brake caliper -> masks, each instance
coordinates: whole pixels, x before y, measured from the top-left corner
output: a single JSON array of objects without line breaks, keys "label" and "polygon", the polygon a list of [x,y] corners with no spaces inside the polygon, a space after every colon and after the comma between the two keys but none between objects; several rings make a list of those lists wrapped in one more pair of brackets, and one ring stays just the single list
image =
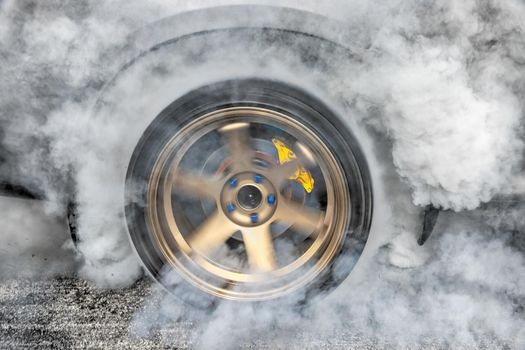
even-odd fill
[{"label": "brake caliper", "polygon": [[[307,193],[311,193],[314,187],[314,180],[310,172],[301,166],[299,166],[294,174],[289,179],[301,184]],[[277,151],[279,159],[279,163],[282,164],[286,163],[296,158],[296,156],[292,149],[285,143],[277,138],[273,138],[272,141]]]}]

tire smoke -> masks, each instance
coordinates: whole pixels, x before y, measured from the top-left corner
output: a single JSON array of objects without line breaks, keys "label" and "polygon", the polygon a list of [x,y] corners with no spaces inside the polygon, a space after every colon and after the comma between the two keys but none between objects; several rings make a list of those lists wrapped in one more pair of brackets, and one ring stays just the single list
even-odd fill
[{"label": "tire smoke", "polygon": [[[320,4],[315,1],[250,1],[245,3],[294,7],[338,19],[335,26],[280,8],[250,10],[251,16],[234,16],[240,8],[226,8],[227,20],[203,14],[168,17],[179,12],[219,5],[216,1],[138,2],[45,2],[13,0],[0,2],[0,106],[0,174],[10,181],[46,192],[46,211],[52,215],[63,213],[72,194],[78,205],[78,274],[102,287],[124,287],[142,276],[142,269],[129,243],[123,211],[125,171],[134,146],[149,123],[168,104],[191,89],[222,79],[256,76],[282,80],[300,86],[332,104],[358,134],[374,174],[376,203],[374,223],[369,245],[351,277],[334,293],[304,307],[292,308],[289,301],[265,305],[221,303],[207,313],[190,309],[160,289],[136,316],[129,332],[136,336],[151,336],[185,319],[196,323],[193,342],[200,348],[231,348],[240,346],[295,347],[300,343],[321,346],[342,335],[349,342],[333,346],[377,346],[498,347],[523,348],[525,344],[525,269],[522,206],[491,201],[499,194],[514,192],[523,168],[523,121],[525,102],[525,4],[520,1],[477,0],[458,2],[391,1],[385,4],[343,0]],[[423,249],[415,245],[420,223],[421,207],[430,204],[444,209],[433,237]],[[170,42],[174,34],[185,34],[210,27],[229,28],[253,23],[270,28],[289,28],[289,33],[246,31],[221,31]],[[14,237],[12,228],[4,224],[0,237]],[[325,36],[349,49],[317,39]],[[35,241],[43,240],[49,232],[41,231]],[[168,345],[180,345],[177,339],[165,339]],[[306,29],[315,36],[296,33]],[[18,217],[15,207],[8,217]]]}]

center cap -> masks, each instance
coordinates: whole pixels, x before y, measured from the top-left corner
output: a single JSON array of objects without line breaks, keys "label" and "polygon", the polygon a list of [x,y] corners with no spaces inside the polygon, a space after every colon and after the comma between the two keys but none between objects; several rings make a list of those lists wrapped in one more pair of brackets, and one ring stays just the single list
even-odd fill
[{"label": "center cap", "polygon": [[245,209],[250,210],[257,208],[260,204],[262,200],[262,194],[260,190],[256,187],[252,185],[246,185],[240,189],[237,195],[237,199],[239,204]]},{"label": "center cap", "polygon": [[273,216],[277,206],[278,194],[270,181],[264,175],[251,172],[245,172],[236,174],[229,178],[225,183],[221,192],[220,200],[223,211],[230,220],[241,226],[252,227],[264,224]]}]

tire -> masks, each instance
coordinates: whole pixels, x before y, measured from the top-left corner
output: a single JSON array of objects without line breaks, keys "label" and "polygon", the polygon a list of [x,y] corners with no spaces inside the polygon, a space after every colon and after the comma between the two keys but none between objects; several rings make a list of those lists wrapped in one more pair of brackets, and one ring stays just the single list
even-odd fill
[{"label": "tire", "polygon": [[[368,238],[372,217],[372,184],[366,160],[355,137],[338,115],[317,98],[297,87],[277,80],[250,79],[236,79],[203,86],[180,97],[164,109],[145,130],[132,155],[127,172],[125,192],[126,196],[125,216],[132,243],[147,271],[170,292],[187,302],[200,306],[207,306],[220,299],[255,301],[279,299],[292,296],[295,301],[305,301],[320,293],[327,293],[337,286],[349,275],[362,253]],[[244,250],[244,262],[250,264],[246,276],[258,276],[235,280],[226,279],[210,272],[218,267],[204,267],[195,261],[212,260],[206,255],[200,255],[200,250],[180,241],[191,241],[191,232],[175,237],[172,232],[166,232],[170,226],[170,211],[162,210],[162,203],[170,203],[174,217],[181,215],[180,222],[192,221],[191,215],[207,215],[204,205],[192,204],[185,207],[186,198],[172,199],[180,194],[160,190],[173,175],[171,165],[178,158],[181,164],[186,161],[182,148],[189,153],[194,146],[185,144],[193,140],[197,145],[206,128],[219,123],[230,125],[241,125],[236,119],[243,116],[233,114],[231,120],[216,114],[225,111],[242,111],[248,119],[251,136],[255,131],[268,134],[273,127],[279,135],[289,132],[304,132],[319,148],[312,147],[323,178],[314,182],[325,187],[326,199],[320,194],[313,200],[306,192],[301,199],[308,213],[315,211],[306,204],[317,201],[324,221],[316,238],[307,237],[299,243],[320,241],[326,251],[315,251],[321,263],[309,260],[296,271],[278,278],[271,274],[284,269],[279,265],[280,257],[271,263],[276,269],[264,269],[264,263],[255,263],[258,273],[252,273],[254,258],[250,258],[246,236],[237,232],[220,247],[230,255]],[[230,221],[239,219],[228,214],[223,198],[230,189],[224,182],[215,210],[224,214]],[[299,224],[295,223],[277,235],[271,228],[272,245],[284,237]],[[175,172],[175,185],[171,188],[176,192],[189,192],[190,184],[178,181]],[[276,207],[293,197],[293,189],[286,190],[291,194],[287,200],[279,187],[276,192],[279,197]],[[193,151],[195,163],[202,165],[208,148],[201,152]],[[286,116],[288,130],[275,121],[274,116]],[[258,119],[249,111],[262,111],[268,114]],[[214,116],[213,122],[204,122],[197,128],[198,121]],[[302,167],[306,158],[295,149]],[[260,222],[243,224],[250,228],[262,226]],[[258,202],[259,207],[274,211],[263,201]],[[230,178],[237,175],[226,171],[219,176]],[[260,221],[263,215],[269,218],[278,214],[257,214]],[[292,181],[286,185],[295,188],[300,182]],[[188,223],[187,227],[199,228],[201,224]],[[239,201],[240,190],[232,195]],[[227,126],[221,125],[220,134]],[[201,175],[207,171],[201,168]],[[326,155],[326,163],[321,156]]]}]

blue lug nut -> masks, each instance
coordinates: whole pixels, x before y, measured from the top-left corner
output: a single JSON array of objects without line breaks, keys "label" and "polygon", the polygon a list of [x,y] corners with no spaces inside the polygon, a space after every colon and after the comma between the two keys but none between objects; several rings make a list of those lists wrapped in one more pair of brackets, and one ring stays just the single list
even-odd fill
[{"label": "blue lug nut", "polygon": [[260,175],[256,174],[255,176],[254,174],[254,181],[257,183],[261,183],[263,181],[263,177]]},{"label": "blue lug nut", "polygon": [[229,203],[226,205],[226,209],[228,213],[232,213],[236,208],[235,204],[231,203]]},{"label": "blue lug nut", "polygon": [[233,188],[237,186],[238,184],[238,179],[234,177],[235,178],[231,178],[229,181],[229,186]]},{"label": "blue lug nut", "polygon": [[258,222],[258,214],[256,213],[252,213],[250,216],[251,222],[254,224]]},{"label": "blue lug nut", "polygon": [[274,194],[270,194],[267,196],[267,200],[268,204],[273,205],[275,204],[276,200],[276,198]]}]

